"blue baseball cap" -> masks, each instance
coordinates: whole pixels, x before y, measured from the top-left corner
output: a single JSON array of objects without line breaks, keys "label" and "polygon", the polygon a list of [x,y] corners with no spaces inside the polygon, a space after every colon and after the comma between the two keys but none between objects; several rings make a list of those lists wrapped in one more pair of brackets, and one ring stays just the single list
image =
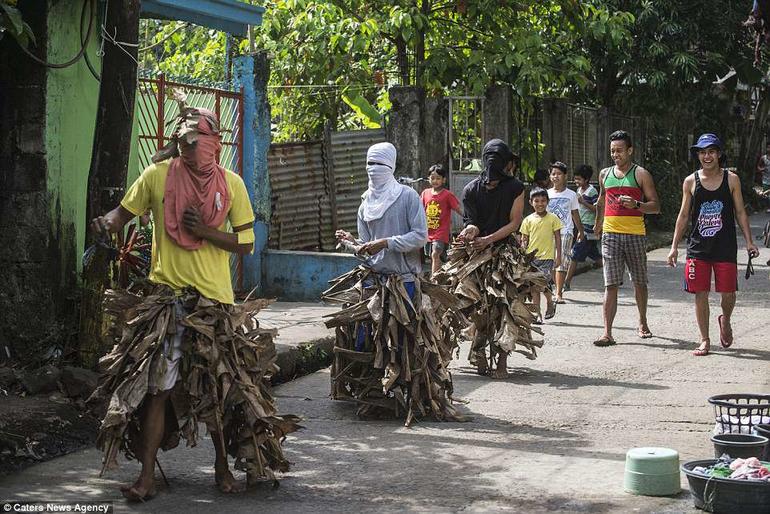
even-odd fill
[{"label": "blue baseball cap", "polygon": [[690,151],[694,156],[699,150],[703,150],[710,147],[717,147],[721,151],[723,150],[723,146],[721,141],[715,134],[711,133],[705,133],[700,136],[695,144],[690,147]]}]

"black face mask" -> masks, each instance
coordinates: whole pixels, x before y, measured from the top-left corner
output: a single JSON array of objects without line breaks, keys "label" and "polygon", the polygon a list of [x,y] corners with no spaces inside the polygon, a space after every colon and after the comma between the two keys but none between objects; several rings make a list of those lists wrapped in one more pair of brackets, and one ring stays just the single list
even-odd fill
[{"label": "black face mask", "polygon": [[487,184],[492,181],[500,181],[512,178],[506,171],[506,167],[514,158],[513,154],[507,145],[501,139],[492,139],[484,146],[482,154],[483,170],[482,174],[484,183]]}]

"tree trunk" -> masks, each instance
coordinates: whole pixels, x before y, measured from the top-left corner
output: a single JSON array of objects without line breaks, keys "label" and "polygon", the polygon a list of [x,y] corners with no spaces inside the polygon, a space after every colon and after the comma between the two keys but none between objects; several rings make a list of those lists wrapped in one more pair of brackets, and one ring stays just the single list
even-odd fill
[{"label": "tree trunk", "polygon": [[[420,86],[424,86],[424,82],[423,77],[424,73],[425,51],[425,33],[428,25],[423,25],[423,28],[418,31],[417,35],[417,39],[415,47],[415,85]],[[427,19],[430,15],[431,9],[432,8],[430,0],[421,0],[421,12]]]},{"label": "tree trunk", "polygon": [[[108,5],[105,21],[105,29],[116,41],[128,44],[121,47],[106,41],[103,60],[91,164],[89,172],[87,196],[86,217],[87,227],[92,219],[116,207],[124,194],[130,148],[137,77],[137,56],[141,0],[112,0]],[[103,351],[103,327],[102,304],[104,290],[110,285],[110,261],[107,252],[99,251],[83,271],[83,294],[80,318],[80,357],[84,364],[94,366]]]},{"label": "tree trunk", "polygon": [[397,54],[396,53],[397,64],[401,78],[401,86],[410,86],[410,77],[408,57],[406,42],[399,34],[395,39],[396,48]]},{"label": "tree trunk", "polygon": [[738,164],[738,173],[741,179],[742,191],[746,202],[750,202],[754,196],[752,192],[755,178],[755,170],[757,162],[757,158],[761,153],[761,146],[770,108],[770,96],[767,89],[762,88],[760,100],[751,122],[746,124],[741,142],[740,153]]}]

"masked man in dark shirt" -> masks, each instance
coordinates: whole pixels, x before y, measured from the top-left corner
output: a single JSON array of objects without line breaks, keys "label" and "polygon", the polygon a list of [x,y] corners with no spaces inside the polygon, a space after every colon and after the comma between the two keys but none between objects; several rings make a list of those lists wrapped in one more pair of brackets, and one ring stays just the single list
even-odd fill
[{"label": "masked man in dark shirt", "polygon": [[[483,172],[463,188],[462,199],[464,214],[464,228],[458,236],[459,240],[470,242],[474,249],[481,250],[492,244],[507,240],[521,226],[524,204],[524,185],[513,176],[517,158],[503,141],[494,138],[485,145],[482,153],[483,165]],[[507,351],[496,349],[494,341],[488,341],[484,330],[477,326],[477,331],[470,354],[471,363],[476,365],[480,375],[488,372],[485,347],[491,343],[492,347],[491,351],[498,353],[497,365],[493,377],[504,379],[507,375]]]}]

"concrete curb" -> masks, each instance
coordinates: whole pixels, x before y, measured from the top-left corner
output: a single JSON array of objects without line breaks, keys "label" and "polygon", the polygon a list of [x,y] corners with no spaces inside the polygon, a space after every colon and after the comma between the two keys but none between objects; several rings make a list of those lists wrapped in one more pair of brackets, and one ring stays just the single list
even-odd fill
[{"label": "concrete curb", "polygon": [[277,364],[280,369],[271,379],[271,384],[276,385],[284,383],[309,374],[331,365],[335,339],[334,335],[312,340],[295,347],[281,345],[277,350]]}]

